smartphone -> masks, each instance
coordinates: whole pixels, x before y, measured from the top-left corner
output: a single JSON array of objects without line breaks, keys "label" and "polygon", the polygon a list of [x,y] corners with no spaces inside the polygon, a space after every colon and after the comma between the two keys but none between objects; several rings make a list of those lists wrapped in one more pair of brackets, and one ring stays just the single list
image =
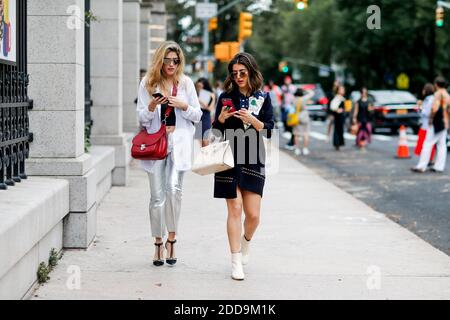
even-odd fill
[{"label": "smartphone", "polygon": [[160,98],[165,97],[160,93],[155,93],[151,95],[155,98]]},{"label": "smartphone", "polygon": [[228,98],[223,98],[222,101],[222,105],[227,107],[226,108],[225,110],[227,110],[229,112],[234,112],[236,111],[233,103],[232,99]]}]

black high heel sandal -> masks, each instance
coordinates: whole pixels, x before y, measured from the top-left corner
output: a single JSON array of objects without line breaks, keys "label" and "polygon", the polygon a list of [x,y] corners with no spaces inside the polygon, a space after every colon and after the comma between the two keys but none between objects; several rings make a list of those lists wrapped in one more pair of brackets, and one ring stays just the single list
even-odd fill
[{"label": "black high heel sandal", "polygon": [[[174,240],[167,240],[165,247],[168,252],[168,257],[166,257],[166,263],[170,265],[175,265],[177,261],[177,258],[174,257],[174,245],[177,241],[176,239]],[[168,244],[172,245],[171,246],[170,251],[168,248]]]},{"label": "black high heel sandal", "polygon": [[158,258],[153,260],[153,265],[156,266],[162,266],[164,264],[164,260],[161,255],[161,247],[163,244],[163,242],[159,243],[154,243],[154,244],[157,248],[157,253],[158,251],[157,257]]}]

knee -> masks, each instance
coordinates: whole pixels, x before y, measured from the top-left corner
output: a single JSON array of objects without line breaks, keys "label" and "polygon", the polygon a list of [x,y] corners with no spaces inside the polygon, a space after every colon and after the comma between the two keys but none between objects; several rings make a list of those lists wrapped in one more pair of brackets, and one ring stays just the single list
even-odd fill
[{"label": "knee", "polygon": [[251,210],[251,211],[245,213],[246,219],[250,221],[255,223],[259,223],[260,219],[260,214],[259,212],[255,210]]},{"label": "knee", "polygon": [[165,204],[165,198],[152,198],[150,202],[150,208],[159,208],[164,206]]},{"label": "knee", "polygon": [[165,195],[163,192],[159,192],[156,194],[152,194],[150,200],[150,206],[153,207],[160,207],[164,206],[165,202]]},{"label": "knee", "polygon": [[236,203],[230,204],[228,207],[228,213],[231,218],[240,218],[242,214],[242,204],[237,202]]},{"label": "knee", "polygon": [[181,198],[182,194],[182,191],[181,186],[175,185],[173,186],[168,186],[166,190],[166,195],[169,197],[176,196],[174,197]]}]

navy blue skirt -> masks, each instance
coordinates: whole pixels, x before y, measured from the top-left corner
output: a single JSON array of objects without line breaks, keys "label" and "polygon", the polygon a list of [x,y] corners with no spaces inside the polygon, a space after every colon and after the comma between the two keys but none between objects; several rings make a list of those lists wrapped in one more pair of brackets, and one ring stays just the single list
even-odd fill
[{"label": "navy blue skirt", "polygon": [[214,198],[218,198],[233,199],[237,198],[237,189],[238,185],[241,190],[249,191],[258,194],[262,197],[265,181],[265,170],[264,166],[252,165],[238,165],[231,169],[221,172],[215,174],[214,179]]}]

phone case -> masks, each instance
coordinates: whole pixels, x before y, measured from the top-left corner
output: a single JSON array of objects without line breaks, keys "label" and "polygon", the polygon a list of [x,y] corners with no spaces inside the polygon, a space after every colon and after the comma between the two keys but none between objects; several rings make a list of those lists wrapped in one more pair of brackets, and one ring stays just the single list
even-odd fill
[{"label": "phone case", "polygon": [[235,109],[232,99],[227,98],[223,98],[222,101],[222,105],[225,106],[229,107],[229,111],[232,112],[236,111],[235,110]]}]

